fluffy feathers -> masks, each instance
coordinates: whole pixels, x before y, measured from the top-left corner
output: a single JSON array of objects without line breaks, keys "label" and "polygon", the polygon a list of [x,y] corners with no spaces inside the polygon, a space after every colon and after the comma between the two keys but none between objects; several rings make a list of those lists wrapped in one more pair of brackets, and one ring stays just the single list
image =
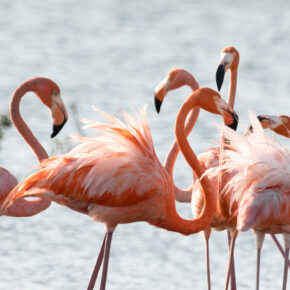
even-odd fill
[{"label": "fluffy feathers", "polygon": [[51,199],[51,192],[55,194],[54,201],[61,203],[59,195],[72,197],[75,201],[86,202],[92,202],[103,205],[112,206],[127,206],[151,197],[157,192],[162,192],[172,182],[156,156],[144,107],[134,118],[123,112],[123,121],[102,112],[100,113],[107,119],[108,123],[103,123],[91,121],[86,121],[87,127],[98,130],[98,134],[94,137],[90,138],[74,136],[81,144],[77,146],[67,154],[46,159],[40,164],[41,170],[32,175],[22,182],[11,192],[6,201],[7,205],[21,196],[41,195]]}]

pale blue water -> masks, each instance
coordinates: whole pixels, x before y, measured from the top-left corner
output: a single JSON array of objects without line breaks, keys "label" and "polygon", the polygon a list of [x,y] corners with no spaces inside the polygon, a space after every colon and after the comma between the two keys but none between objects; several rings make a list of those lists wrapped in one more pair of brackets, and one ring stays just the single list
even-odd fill
[{"label": "pale blue water", "polygon": [[[290,4],[286,1],[192,1],[188,0],[176,1],[115,1],[72,0],[60,1],[12,0],[0,2],[0,103],[2,112],[7,111],[12,91],[24,80],[39,75],[49,77],[59,83],[65,104],[76,102],[80,118],[97,118],[91,107],[95,105],[110,114],[122,109],[136,108],[148,103],[148,116],[157,153],[162,162],[173,138],[173,127],[177,110],[190,91],[187,87],[171,93],[163,104],[161,115],[156,115],[153,103],[153,92],[155,87],[171,68],[182,67],[192,72],[200,85],[215,88],[215,72],[221,50],[228,45],[234,45],[240,52],[240,61],[236,108],[243,128],[248,125],[248,108],[259,114],[289,114],[290,64],[290,42]],[[87,284],[103,237],[103,225],[94,223],[89,218],[57,205],[53,205],[46,211],[31,218],[24,219],[1,218],[0,261],[0,289],[86,289]],[[107,289],[206,289],[203,235],[186,237],[154,228],[144,223],[118,226],[113,239]],[[37,161],[14,129],[9,129],[1,142],[0,163],[20,178],[24,178]],[[254,289],[255,273],[255,246],[252,232],[240,234],[236,246],[237,280],[239,289]],[[48,112],[33,95],[29,94],[23,100],[21,109],[25,118],[50,153],[55,152],[56,140],[50,140],[51,120]],[[261,278],[261,289],[280,289],[283,265],[281,257],[268,237],[263,248]],[[225,231],[211,235],[212,289],[223,289],[227,252]],[[213,144],[209,141],[219,139],[213,124],[219,122],[219,118],[202,112],[196,128],[190,140],[195,152],[201,152]],[[180,157],[175,175],[178,185],[185,187],[190,183],[191,173]],[[58,137],[58,142],[64,142],[70,133],[78,133],[70,115],[69,122]],[[191,217],[189,205],[179,205],[180,215]],[[226,97],[229,79],[227,75],[221,94]]]}]

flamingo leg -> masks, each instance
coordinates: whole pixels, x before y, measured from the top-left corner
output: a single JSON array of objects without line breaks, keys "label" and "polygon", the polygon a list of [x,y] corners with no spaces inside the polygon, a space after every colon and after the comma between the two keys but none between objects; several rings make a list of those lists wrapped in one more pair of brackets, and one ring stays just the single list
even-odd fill
[{"label": "flamingo leg", "polygon": [[223,289],[228,290],[230,275],[232,267],[232,263],[234,250],[235,241],[237,236],[237,229],[233,230],[231,237],[230,249],[229,254],[228,268],[227,271],[225,287],[225,288]]},{"label": "flamingo leg", "polygon": [[211,285],[210,270],[210,266],[209,251],[209,239],[206,239],[206,258],[207,272],[207,276],[208,290],[211,290]]},{"label": "flamingo leg", "polygon": [[256,272],[256,290],[259,290],[259,286],[260,274],[260,269],[261,253],[261,249],[257,249],[257,257]]},{"label": "flamingo leg", "polygon": [[[235,269],[234,254],[233,254],[232,258],[232,262],[230,275],[231,281],[231,290],[236,290],[236,280]],[[227,234],[228,240],[229,249],[230,251],[231,235],[231,231],[229,230],[227,230]],[[233,246],[235,245],[235,241],[234,240],[234,244]],[[234,249],[233,250],[234,252]]]},{"label": "flamingo leg", "polygon": [[256,239],[257,256],[256,271],[256,290],[259,290],[260,270],[261,252],[261,251],[265,237],[265,233],[263,232],[258,231],[254,231]]},{"label": "flamingo leg", "polygon": [[204,233],[204,237],[206,242],[206,260],[207,274],[207,278],[208,290],[211,290],[211,286],[210,269],[210,265],[209,248],[209,240],[211,233],[211,229],[212,228],[208,227],[202,232]]},{"label": "flamingo leg", "polygon": [[284,270],[283,285],[282,289],[284,290],[288,290],[285,288],[287,288],[287,284],[288,272],[289,256],[289,249],[290,248],[286,249],[285,254],[285,259]]},{"label": "flamingo leg", "polygon": [[[271,234],[271,236],[278,249],[283,257],[284,258],[285,258],[285,254],[284,250],[279,242],[277,238],[274,234]],[[290,268],[290,261],[288,264],[288,268]]]},{"label": "flamingo leg", "polygon": [[105,248],[104,259],[102,275],[101,283],[100,288],[100,290],[105,290],[106,284],[107,275],[109,260],[110,250],[112,237],[113,233],[112,232],[108,232],[106,236]]},{"label": "flamingo leg", "polygon": [[93,290],[94,288],[97,277],[102,263],[104,254],[104,249],[107,233],[106,233],[104,237],[102,245],[98,256],[97,261],[95,266],[91,277],[90,280],[87,290]]},{"label": "flamingo leg", "polygon": [[284,270],[283,285],[282,289],[284,290],[288,290],[286,289],[287,287],[288,270],[289,258],[290,241],[290,234],[284,234],[285,246],[285,257]]}]

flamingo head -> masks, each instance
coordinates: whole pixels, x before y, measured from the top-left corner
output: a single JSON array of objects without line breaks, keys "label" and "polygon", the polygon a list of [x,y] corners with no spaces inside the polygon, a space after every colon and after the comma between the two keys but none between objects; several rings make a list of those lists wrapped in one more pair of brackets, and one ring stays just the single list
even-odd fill
[{"label": "flamingo head", "polygon": [[191,87],[193,91],[199,87],[196,81],[192,75],[187,71],[183,69],[179,68],[175,68],[170,71],[167,75],[155,89],[154,94],[155,107],[158,114],[160,112],[161,106],[164,99],[169,91],[182,87],[183,85],[187,85]]},{"label": "flamingo head", "polygon": [[198,98],[197,99],[197,105],[201,107],[201,108],[214,114],[218,114],[221,115],[224,121],[224,124],[234,130],[236,130],[238,123],[239,119],[237,114],[221,97],[218,92],[208,88],[202,88],[198,90],[197,89],[198,94],[200,94]]},{"label": "flamingo head", "polygon": [[[260,115],[257,117],[261,124],[264,129],[268,128],[280,135],[290,138],[290,117],[289,117],[285,115],[276,116],[266,115]],[[251,132],[253,131],[253,127],[249,125],[247,132]]]},{"label": "flamingo head", "polygon": [[221,54],[221,58],[216,72],[216,81],[219,92],[221,88],[223,83],[224,77],[225,74],[228,69],[237,69],[239,62],[239,53],[236,48],[232,47],[227,47],[222,50]]},{"label": "flamingo head", "polygon": [[51,111],[52,116],[53,120],[53,130],[51,134],[51,138],[55,137],[60,131],[62,129],[68,118],[67,112],[63,102],[60,95],[60,90],[56,83],[49,79],[41,77],[36,78],[32,79],[33,83],[33,89],[32,89],[35,93],[40,99]]}]

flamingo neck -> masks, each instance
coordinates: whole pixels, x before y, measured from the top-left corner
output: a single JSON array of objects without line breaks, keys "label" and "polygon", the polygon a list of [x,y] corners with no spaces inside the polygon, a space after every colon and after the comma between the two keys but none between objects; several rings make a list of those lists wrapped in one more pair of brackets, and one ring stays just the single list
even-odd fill
[{"label": "flamingo neck", "polygon": [[[174,165],[176,161],[179,151],[179,146],[178,148],[177,140],[175,139],[171,146],[164,163],[165,168],[172,178],[173,178],[173,173]],[[187,137],[192,130],[197,120],[199,114],[200,108],[196,106],[191,112],[188,118],[185,127],[186,135]],[[186,85],[188,86],[194,91],[199,88],[199,86],[194,77],[189,73],[185,71],[183,71],[181,79],[182,79],[181,85],[177,86],[180,87]],[[176,195],[176,200],[181,202],[185,202],[190,201],[191,197],[191,192],[190,188],[186,190],[182,190],[176,187],[175,189]]]},{"label": "flamingo neck", "polygon": [[232,70],[231,68],[230,79],[230,84],[228,96],[227,103],[233,108],[234,108],[235,96],[236,96],[237,80],[237,68],[233,68]]},{"label": "flamingo neck", "polygon": [[42,211],[43,211],[49,207],[51,203],[49,200],[43,198],[39,198],[32,200],[26,200],[25,198],[21,198],[15,201],[14,201],[12,206],[5,210],[4,213],[6,216],[17,217],[29,217],[37,214]]},{"label": "flamingo neck", "polygon": [[[204,196],[205,201],[203,210],[200,216],[196,219],[190,220],[186,220],[180,217],[176,211],[175,203],[171,204],[171,210],[168,216],[168,229],[176,231],[186,235],[192,234],[200,231],[205,229],[210,223],[215,213],[216,209],[216,203],[211,184],[206,175],[200,181]],[[202,176],[204,172],[195,154],[191,148],[186,136],[185,127],[185,121],[188,114],[196,105],[196,96],[188,99],[183,105],[177,117],[175,129],[176,138],[177,138],[180,149],[186,160],[194,172],[196,177],[198,179]]]},{"label": "flamingo neck", "polygon": [[174,89],[176,89],[185,86],[189,86],[192,90],[193,91],[197,90],[199,87],[198,83],[197,82],[193,76],[192,74],[185,70],[181,69],[182,70],[179,70],[178,78],[175,82]]},{"label": "flamingo neck", "polygon": [[27,92],[32,91],[33,91],[33,87],[29,84],[28,83],[24,83],[14,91],[10,105],[10,117],[14,125],[18,131],[35,153],[39,162],[43,159],[48,158],[48,155],[45,150],[33,134],[26,123],[24,121],[21,116],[19,108],[21,99]]},{"label": "flamingo neck", "polygon": [[[233,109],[235,100],[237,83],[237,67],[231,69],[230,74],[230,84],[227,102]],[[221,213],[224,217],[228,215],[227,213],[227,209],[222,203],[222,199],[220,198],[221,190],[223,189],[224,185],[223,171],[219,169],[218,178],[218,185],[217,189],[218,203],[218,211],[220,215]],[[223,162],[222,151],[223,153],[225,143],[225,139],[223,136],[221,140],[220,149],[219,166],[222,166]]]},{"label": "flamingo neck", "polygon": [[[172,144],[172,145],[167,155],[166,159],[164,163],[164,166],[172,178],[173,175],[173,170],[175,162],[179,152],[179,149],[178,144],[176,138],[175,140]],[[187,137],[189,133],[190,133],[194,126],[197,120],[199,113],[200,109],[199,107],[195,107],[191,112],[188,118],[185,127],[185,132]]]},{"label": "flamingo neck", "polygon": [[190,74],[186,74],[185,77],[185,82],[184,84],[189,86],[192,90],[193,91],[197,90],[199,87],[199,86],[194,77]]}]

